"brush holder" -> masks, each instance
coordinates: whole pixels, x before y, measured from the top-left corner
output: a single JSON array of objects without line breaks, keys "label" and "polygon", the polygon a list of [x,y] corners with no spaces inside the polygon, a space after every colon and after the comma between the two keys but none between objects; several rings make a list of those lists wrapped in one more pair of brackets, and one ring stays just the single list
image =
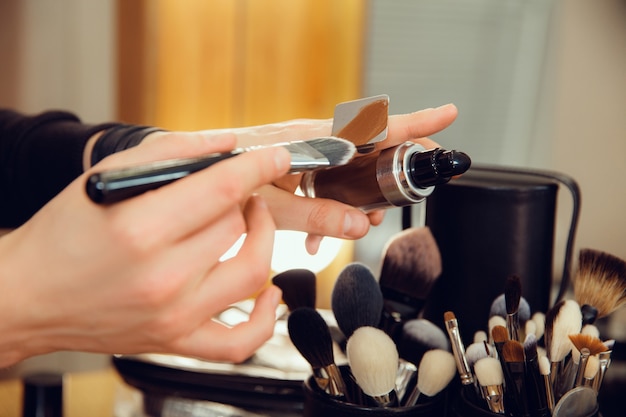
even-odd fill
[{"label": "brush holder", "polygon": [[437,188],[427,200],[426,223],[430,228],[441,252],[443,271],[431,293],[424,311],[424,317],[438,324],[442,324],[445,311],[453,311],[458,319],[462,338],[468,344],[476,330],[486,330],[492,302],[504,291],[506,279],[513,274],[519,276],[522,284],[522,295],[528,302],[532,311],[547,311],[550,301],[553,267],[553,249],[558,181],[548,175],[535,175],[534,171],[521,172],[504,169],[482,169],[478,166],[470,168],[463,176]]},{"label": "brush holder", "polygon": [[[411,407],[380,407],[356,404],[345,400],[332,397],[318,387],[313,378],[309,377],[303,384],[304,396],[304,417],[317,417],[321,416],[328,417],[360,416],[379,417],[408,417],[415,416],[430,417],[447,417],[447,408],[446,403],[447,391],[445,390],[434,398],[430,398]],[[363,403],[367,403],[355,383],[349,376],[348,366],[340,366],[348,392],[348,397],[359,397]]]}]

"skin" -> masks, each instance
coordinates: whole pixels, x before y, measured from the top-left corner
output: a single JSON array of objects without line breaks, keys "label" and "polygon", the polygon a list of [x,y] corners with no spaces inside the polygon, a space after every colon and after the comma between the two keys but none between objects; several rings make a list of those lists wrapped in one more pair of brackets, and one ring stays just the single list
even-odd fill
[{"label": "skin", "polygon": [[[365,213],[336,201],[298,197],[293,194],[298,177],[286,174],[289,167],[289,153],[280,147],[249,152],[227,160],[156,190],[110,206],[94,205],[83,192],[86,178],[92,172],[163,159],[182,158],[227,151],[237,146],[308,138],[330,134],[331,120],[304,120],[251,128],[189,133],[169,132],[154,133],[139,146],[109,157],[79,177],[21,227],[0,238],[0,335],[0,367],[9,366],[31,356],[59,350],[72,350],[106,353],[126,353],[161,352],[215,360],[239,362],[248,358],[273,333],[276,308],[281,298],[280,289],[267,285],[274,234],[277,228],[309,232],[308,249],[314,253],[322,235],[356,239],[365,235],[370,226],[382,222],[382,213]],[[409,140],[416,140],[428,148],[437,144],[424,138],[448,126],[457,115],[454,105],[389,118],[389,136],[383,146],[391,146]],[[255,307],[248,321],[230,328],[213,321],[213,317],[230,304],[257,294]],[[221,263],[218,259],[245,232],[247,237],[237,256]]]}]

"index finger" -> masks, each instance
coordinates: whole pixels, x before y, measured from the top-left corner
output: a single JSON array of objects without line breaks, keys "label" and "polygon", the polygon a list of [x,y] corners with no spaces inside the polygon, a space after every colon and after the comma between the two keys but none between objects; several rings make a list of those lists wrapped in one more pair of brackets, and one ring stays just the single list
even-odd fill
[{"label": "index finger", "polygon": [[448,104],[443,106],[435,108],[421,110],[410,114],[394,115],[389,117],[388,126],[388,133],[387,140],[380,143],[383,148],[394,146],[404,142],[421,138],[425,138],[438,132],[444,129],[453,123],[458,114],[458,110],[454,104]]}]

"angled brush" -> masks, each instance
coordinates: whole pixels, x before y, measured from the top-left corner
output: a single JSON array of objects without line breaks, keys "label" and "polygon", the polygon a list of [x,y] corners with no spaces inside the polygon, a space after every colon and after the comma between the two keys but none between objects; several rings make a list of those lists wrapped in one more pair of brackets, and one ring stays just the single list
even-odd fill
[{"label": "angled brush", "polygon": [[383,251],[384,255],[379,279],[379,283],[384,299],[384,308],[380,327],[384,330],[397,342],[402,322],[418,317],[434,284],[441,274],[442,270],[441,254],[429,227],[417,227],[404,230],[394,235],[387,243]]},{"label": "angled brush", "polygon": [[626,261],[605,252],[591,249],[581,249],[579,253],[579,263],[577,272],[574,277],[574,297],[581,307],[583,315],[583,324],[593,324],[596,319],[608,316],[626,302]]},{"label": "angled brush", "polygon": [[283,300],[291,312],[300,307],[306,307],[315,308],[316,302],[316,277],[314,273],[307,269],[292,269],[281,272],[272,278],[272,283],[277,286],[282,290]]},{"label": "angled brush", "polygon": [[320,388],[335,397],[345,396],[346,390],[343,378],[334,360],[333,343],[328,325],[317,310],[307,307],[301,307],[289,313],[287,325],[290,338],[296,348],[312,367],[314,379]]},{"label": "angled brush", "polygon": [[377,327],[380,321],[383,307],[383,297],[378,282],[371,271],[365,264],[354,262],[343,268],[334,284],[331,295],[331,308],[339,328],[344,334],[346,339],[350,338],[355,330],[363,326]]},{"label": "angled brush", "polygon": [[[86,185],[86,193],[93,202],[101,204],[109,204],[124,200],[155,189],[185,177],[193,173],[207,168],[216,163],[266,146],[254,146],[223,153],[216,153],[194,158],[186,158],[152,162],[152,163],[96,173],[89,176]],[[356,146],[350,141],[336,137],[330,136],[301,141],[274,144],[269,146],[280,146],[285,148],[291,153],[291,163],[290,172],[294,173],[346,164],[352,159],[356,152]]]}]

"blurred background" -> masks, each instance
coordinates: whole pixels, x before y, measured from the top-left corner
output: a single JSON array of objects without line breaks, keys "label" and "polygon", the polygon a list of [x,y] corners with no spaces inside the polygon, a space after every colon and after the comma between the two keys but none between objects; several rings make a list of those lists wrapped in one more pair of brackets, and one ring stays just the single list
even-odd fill
[{"label": "blurred background", "polygon": [[[575,248],[591,247],[626,259],[626,187],[620,183],[626,167],[626,0],[367,0],[268,0],[182,0],[1,0],[0,5],[0,105],[32,113],[54,108],[75,111],[86,123],[113,120],[187,130],[255,125],[297,118],[330,118],[338,102],[384,93],[390,96],[390,114],[403,113],[454,102],[460,114],[453,126],[433,137],[444,147],[466,151],[475,162],[545,169],[565,173],[578,181],[582,194],[582,208]],[[398,214],[391,210],[383,225],[354,245],[354,258],[376,267],[384,240],[400,227]],[[95,355],[59,354],[28,362],[22,367],[46,365],[98,370],[108,361]],[[559,266],[571,209],[567,192],[559,196],[554,264]],[[2,400],[20,393],[9,377],[18,370],[5,370],[7,382],[0,381],[0,417],[17,415],[17,407]],[[105,404],[120,393],[111,387],[99,390],[101,402],[85,415],[112,415]],[[623,308],[609,325],[615,339],[626,340]],[[85,372],[73,386],[95,401]]]}]

